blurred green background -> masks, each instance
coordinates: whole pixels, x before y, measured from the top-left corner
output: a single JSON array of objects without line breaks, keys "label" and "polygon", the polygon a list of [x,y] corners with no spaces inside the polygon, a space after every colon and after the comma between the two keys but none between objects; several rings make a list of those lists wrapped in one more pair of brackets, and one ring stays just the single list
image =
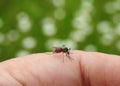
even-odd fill
[{"label": "blurred green background", "polygon": [[103,53],[115,54],[120,55],[120,0],[0,0],[0,61],[1,61],[19,56],[21,56],[33,53],[46,52],[51,51],[53,46],[60,46],[64,44],[65,45],[70,48],[88,51],[105,52]]}]

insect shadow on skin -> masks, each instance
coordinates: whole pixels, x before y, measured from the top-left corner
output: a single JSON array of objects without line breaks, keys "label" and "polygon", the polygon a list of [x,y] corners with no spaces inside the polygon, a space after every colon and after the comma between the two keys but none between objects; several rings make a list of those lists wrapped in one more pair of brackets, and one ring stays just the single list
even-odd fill
[{"label": "insect shadow on skin", "polygon": [[71,58],[70,53],[71,55],[70,51],[71,49],[66,47],[65,45],[62,45],[62,47],[54,47],[53,46],[54,50],[52,54],[61,53],[63,53],[63,63],[64,61],[64,55],[65,53],[66,57],[70,59],[71,60],[73,60],[73,58]]}]

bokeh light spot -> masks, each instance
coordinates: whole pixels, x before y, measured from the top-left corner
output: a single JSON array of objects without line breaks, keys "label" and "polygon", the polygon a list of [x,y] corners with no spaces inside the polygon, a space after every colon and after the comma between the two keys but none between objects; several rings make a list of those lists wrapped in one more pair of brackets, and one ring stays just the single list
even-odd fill
[{"label": "bokeh light spot", "polygon": [[31,49],[35,47],[37,43],[36,44],[36,40],[32,37],[28,37],[24,39],[23,38],[22,45],[25,49]]},{"label": "bokeh light spot", "polygon": [[65,0],[52,0],[54,6],[59,7],[61,7],[65,5]]},{"label": "bokeh light spot", "polygon": [[0,33],[0,44],[4,43],[5,39],[5,35],[2,33]]},{"label": "bokeh light spot", "polygon": [[101,38],[100,37],[101,41],[102,44],[107,46],[112,44],[112,43],[115,39],[115,35],[111,33],[107,33],[109,34],[104,34]]},{"label": "bokeh light spot", "polygon": [[86,37],[86,33],[85,35],[83,31],[75,31],[71,33],[70,38],[74,41],[78,42],[82,42],[85,41]]},{"label": "bokeh light spot", "polygon": [[118,13],[112,16],[114,17],[112,19],[115,24],[120,24],[120,13]]},{"label": "bokeh light spot", "polygon": [[0,28],[4,27],[3,26],[3,21],[0,17]]},{"label": "bokeh light spot", "polygon": [[18,22],[18,26],[21,32],[26,32],[30,31],[32,24],[31,26],[31,22],[27,14],[23,12],[22,12],[18,14],[17,17]]},{"label": "bokeh light spot", "polygon": [[43,24],[42,29],[43,33],[47,36],[52,36],[56,34],[56,28],[54,20],[51,18],[45,18],[43,21],[42,26]]},{"label": "bokeh light spot", "polygon": [[120,36],[120,25],[119,23],[116,27],[115,32],[116,34]]},{"label": "bokeh light spot", "polygon": [[24,56],[30,54],[30,52],[26,50],[21,50],[16,53],[16,57],[19,57]]},{"label": "bokeh light spot", "polygon": [[116,44],[116,48],[120,51],[120,39]]},{"label": "bokeh light spot", "polygon": [[46,43],[45,45],[48,50],[53,50],[54,48],[52,47],[57,47],[61,46],[61,42],[62,44],[61,40],[57,39],[49,39]]},{"label": "bokeh light spot", "polygon": [[19,32],[15,30],[12,30],[8,32],[7,35],[7,39],[11,42],[17,41],[19,39],[20,35],[20,33]]},{"label": "bokeh light spot", "polygon": [[107,2],[105,6],[105,11],[110,14],[115,13],[116,12],[116,8],[115,7],[114,2],[110,1],[111,2]]},{"label": "bokeh light spot", "polygon": [[77,45],[77,43],[72,40],[68,39],[69,40],[63,40],[55,39],[51,39],[47,41],[46,44],[46,48],[50,50],[51,50],[55,49],[52,47],[62,47],[64,45],[69,48],[74,49],[76,49]]},{"label": "bokeh light spot", "polygon": [[101,21],[103,22],[99,22],[97,25],[97,28],[98,32],[102,33],[103,34],[110,33],[112,31],[111,27],[112,29],[110,22],[106,21]]},{"label": "bokeh light spot", "polygon": [[61,44],[63,44],[67,47],[71,49],[76,49],[77,47],[77,43],[75,41],[68,39],[67,40],[63,40],[63,43]]},{"label": "bokeh light spot", "polygon": [[84,50],[87,51],[97,51],[97,47],[94,45],[90,44],[86,46]]},{"label": "bokeh light spot", "polygon": [[82,5],[83,9],[86,9],[88,11],[86,12],[91,12],[93,10],[93,6],[91,1],[93,0],[88,1],[90,0],[85,0],[87,1],[83,1]]},{"label": "bokeh light spot", "polygon": [[65,18],[66,14],[64,10],[60,8],[56,9],[54,13],[54,17],[59,20],[61,20]]},{"label": "bokeh light spot", "polygon": [[120,11],[120,0],[116,0],[114,3],[114,8],[118,11]]}]

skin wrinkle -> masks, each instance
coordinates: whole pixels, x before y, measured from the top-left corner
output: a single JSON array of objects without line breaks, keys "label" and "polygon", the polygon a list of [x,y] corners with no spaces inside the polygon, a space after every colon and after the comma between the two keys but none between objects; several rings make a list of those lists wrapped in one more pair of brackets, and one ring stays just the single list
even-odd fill
[{"label": "skin wrinkle", "polygon": [[[88,64],[88,65],[92,65],[88,67],[91,67],[92,66],[92,68],[94,68],[94,66],[97,66],[97,69],[93,70],[88,69],[90,73],[89,75],[92,78],[90,80],[93,80],[93,82],[95,82],[95,78],[94,79],[92,79],[93,78],[93,76],[97,78],[97,76],[99,81],[98,82],[99,82],[99,86],[109,86],[107,82],[107,77],[106,76],[107,75],[107,68],[108,68],[107,63],[108,63],[108,59],[106,58],[101,56],[100,58],[96,58],[99,57],[99,55],[101,55],[101,54],[98,55],[98,54],[95,53],[95,54],[93,54],[94,56],[93,57],[95,57],[95,58],[91,58],[86,60],[86,61],[88,60],[88,63],[89,63],[89,60],[92,60],[95,61],[95,65],[94,64]],[[98,70],[101,71],[100,74],[98,74],[96,76],[94,76],[94,73],[96,74],[96,70],[98,71]],[[103,63],[103,64],[99,64],[99,63]],[[94,71],[91,73],[91,71]],[[93,83],[93,86],[95,83]],[[100,70],[101,68],[102,70]],[[91,55],[91,53],[90,54]],[[97,64],[98,63],[98,64]],[[102,84],[102,85],[101,85]],[[96,86],[96,85],[95,86]]]},{"label": "skin wrinkle", "polygon": [[[34,83],[38,84],[35,86],[40,86],[40,85],[43,86],[45,85],[41,84],[43,85],[40,84],[43,83],[42,81],[40,76],[36,75],[37,74],[37,70],[36,72],[35,67],[33,67],[33,65],[36,66],[38,66],[34,64],[33,61],[29,60],[28,61],[29,65],[27,65],[26,70],[28,70],[29,74],[31,75],[34,80],[35,81],[37,81]],[[35,63],[37,63],[36,61]],[[38,59],[38,61],[39,61],[39,60]]]},{"label": "skin wrinkle", "polygon": [[[18,81],[23,85],[21,86],[27,86],[27,84],[28,84],[26,80],[27,80],[27,76],[26,78],[25,75],[26,77],[25,72],[26,70],[27,72],[27,68],[29,64],[28,60],[24,60],[24,61],[20,59],[17,59],[17,63],[16,61],[15,65],[10,63],[13,63],[11,62],[6,63],[7,65],[6,64],[5,68],[9,73],[11,76],[12,76]],[[23,62],[23,65],[20,64]],[[29,73],[28,71],[27,75]],[[14,63],[14,61],[12,62]],[[24,69],[25,67],[26,69]],[[12,61],[12,60],[11,59],[11,61]],[[12,69],[14,70],[11,70]],[[19,76],[21,77],[18,77]],[[25,70],[25,71],[24,71],[24,70]]]},{"label": "skin wrinkle", "polygon": [[[14,63],[16,64],[11,64],[15,62],[12,60],[10,61],[12,62],[5,63],[8,65],[5,66],[5,70],[9,72],[8,73],[12,76],[14,77],[12,78],[14,78],[19,82],[21,82],[19,83],[23,86],[27,86],[25,74],[24,76],[24,68],[27,68],[28,64],[29,66],[28,62],[24,61],[20,59],[19,58],[17,62]],[[21,65],[22,62],[23,65]],[[12,70],[11,71],[11,69],[12,69]],[[20,77],[19,78],[19,76],[20,76]]]},{"label": "skin wrinkle", "polygon": [[91,84],[90,73],[89,72],[89,68],[88,70],[84,68],[86,67],[84,65],[83,70],[86,83],[86,86],[93,86]]},{"label": "skin wrinkle", "polygon": [[79,61],[80,69],[79,67],[80,72],[81,84],[83,86],[85,86],[85,80],[83,75],[83,71],[81,63],[81,61]]},{"label": "skin wrinkle", "polygon": [[91,85],[90,76],[89,78],[88,73],[86,73],[86,78],[87,86],[93,86]]},{"label": "skin wrinkle", "polygon": [[[97,77],[96,75],[94,79],[93,77],[93,80],[91,76],[95,76],[94,75],[96,71],[93,69],[92,71],[91,68],[94,68],[94,64],[95,66],[97,65],[93,62],[96,61],[92,58],[95,57],[93,56],[90,58],[86,58],[89,56],[90,57],[91,55],[90,53],[87,57],[85,54],[84,59],[85,57],[84,61],[85,60],[84,62],[87,64],[83,66],[85,66],[83,70],[84,74],[85,81],[86,85],[84,86],[91,86],[93,85],[97,86],[93,83],[92,85],[91,85],[90,76],[93,81],[94,82],[94,80],[98,80],[95,78]],[[92,62],[91,63],[91,61],[92,61]]]},{"label": "skin wrinkle", "polygon": [[[1,75],[0,75],[2,79],[2,74],[4,76],[3,78],[3,80],[4,78],[7,78],[5,79],[6,80],[6,82],[2,82],[2,83],[0,83],[0,86],[8,86],[8,85],[5,85],[5,84],[10,84],[11,83],[11,84],[15,84],[11,86],[23,86],[21,83],[15,79],[9,72],[8,70],[7,71],[5,67],[4,68],[2,67],[0,68],[0,73]],[[11,80],[12,81],[7,83],[7,79],[9,81]],[[5,74],[6,76],[4,76]],[[3,85],[2,83],[4,83]],[[15,82],[13,83],[13,82]],[[1,84],[2,84],[2,85]],[[10,85],[9,86],[10,86]]]},{"label": "skin wrinkle", "polygon": [[[91,86],[91,83],[93,86],[97,86],[96,82],[101,84],[98,85],[101,86],[119,86],[117,80],[120,80],[118,74],[119,76],[119,59],[114,61],[114,60],[109,57],[109,56],[101,54],[84,52],[78,52],[79,54],[80,55],[82,55],[83,53],[85,54],[84,58],[83,56],[77,56],[79,57],[73,55],[74,59],[72,62],[76,61],[75,66],[76,64],[78,68],[77,69],[79,74],[76,72],[74,72],[74,76],[76,74],[79,76],[78,77],[77,79],[81,78],[79,79],[83,80],[79,82],[83,82],[81,83],[83,84],[78,86]],[[52,77],[51,76],[55,75],[53,70],[52,72],[47,75],[45,72],[47,78],[44,78],[44,71],[40,72],[39,66],[41,68],[44,64],[48,65],[46,61],[49,61],[55,64],[55,62],[56,60],[56,63],[60,62],[61,63],[62,61],[63,65],[65,65],[61,68],[65,71],[63,68],[66,64],[67,66],[68,60],[71,63],[68,58],[65,58],[65,62],[63,63],[62,59],[62,57],[58,58],[59,55],[54,54],[55,58],[51,58],[52,56],[53,55],[44,56],[42,55],[44,58],[44,59],[41,59],[42,57],[39,58],[39,54],[29,57],[28,55],[28,59],[24,58],[19,58],[23,60],[19,60],[15,59],[15,61],[6,61],[5,64],[1,66],[3,66],[3,68],[7,68],[6,67],[11,70],[13,75],[8,74],[11,76],[13,76],[23,82],[31,84],[30,83],[35,82],[32,79],[35,79],[35,77],[37,77],[42,80],[44,81],[40,82],[43,84],[39,86],[54,86],[50,84],[52,83],[46,83],[45,82],[44,80],[48,81],[48,76],[50,81],[51,82],[51,80],[54,82]],[[61,80],[58,77],[54,79],[57,79],[58,81],[64,80],[62,79],[69,80],[66,78],[61,78]],[[72,74],[74,69],[75,71],[75,67],[74,66],[71,68],[70,69],[72,72]],[[18,74],[23,75],[25,75],[25,79],[24,80],[24,76],[17,76]],[[57,68],[54,68],[58,70],[59,68],[58,64],[57,64],[56,64]],[[29,80],[30,76],[30,74],[34,78],[30,79]],[[61,82],[59,86],[62,86],[64,85]],[[29,60],[33,64],[27,64],[29,63],[31,63],[27,61]],[[36,68],[35,69],[31,68],[32,65]],[[72,80],[67,82],[67,83],[71,83],[71,81],[75,82]],[[58,72],[54,72],[61,76]],[[31,82],[26,82],[26,80],[28,80]],[[76,55],[77,53],[77,51],[75,51],[75,54]],[[91,61],[95,62],[96,63],[91,63]],[[9,63],[9,66],[4,66],[4,65],[8,65]],[[112,68],[115,67],[118,69],[116,69]],[[55,84],[55,86],[58,86],[56,83]],[[15,68],[17,70],[14,72]],[[71,64],[68,65],[71,67]],[[45,58],[46,57],[50,57],[49,58]],[[69,73],[67,70],[67,74]],[[6,78],[6,82],[8,82],[7,80]],[[28,71],[29,74],[27,74]],[[33,75],[31,73],[32,71]],[[38,79],[37,83],[39,81]],[[67,86],[66,83],[65,86]],[[91,57],[89,56],[92,55]],[[111,63],[113,62],[114,64]],[[8,71],[10,70],[5,70]],[[21,73],[23,72],[24,74]],[[53,75],[50,74],[52,73]],[[75,80],[77,81],[76,78]],[[40,55],[41,57],[41,53]],[[39,65],[40,62],[40,66]],[[79,63],[79,67],[78,65]],[[52,70],[54,69],[50,69]],[[26,70],[27,72],[25,72]],[[16,71],[17,73],[16,75]],[[112,81],[113,79],[113,83]],[[1,84],[0,86],[2,86]],[[88,58],[89,57],[91,58]],[[110,58],[107,58],[108,57]],[[39,61],[40,60],[42,61]],[[112,64],[112,67],[111,66]],[[66,70],[66,67],[65,68]],[[64,75],[64,72],[63,73]]]},{"label": "skin wrinkle", "polygon": [[82,63],[81,58],[80,59],[79,63],[80,69],[80,76],[82,81],[81,82],[82,86],[91,86],[91,84],[90,80],[87,73],[87,75],[84,74],[86,74],[85,69]]},{"label": "skin wrinkle", "polygon": [[37,81],[39,85],[38,85],[39,86],[40,85],[43,86],[45,85],[41,84],[43,85],[40,84],[43,83],[41,78],[40,79],[40,75],[38,78],[38,74],[37,76],[35,72],[33,72],[34,70],[29,69],[28,68],[29,72],[34,79],[35,80]]},{"label": "skin wrinkle", "polygon": [[108,86],[107,83],[106,76],[106,72],[104,70],[104,76],[103,74],[104,79],[103,77],[104,81],[104,86]]},{"label": "skin wrinkle", "polygon": [[[29,59],[30,60],[26,60],[25,62],[26,66],[24,67],[26,68],[25,71],[22,67],[23,72],[24,71],[22,75],[26,76],[24,77],[29,76],[25,79],[28,79],[28,81],[26,81],[26,85],[29,86],[34,86],[32,85],[34,84],[36,86],[40,86],[42,82],[43,83],[42,80],[41,82],[40,76],[36,75],[37,74],[36,68],[31,66],[35,66],[35,63],[38,64],[36,63],[38,63],[36,59],[34,64],[33,61]],[[36,65],[36,66],[37,67],[39,65]],[[32,84],[31,84],[29,83],[34,83]],[[43,86],[45,86],[43,84],[42,85]],[[28,82],[31,81],[33,82]],[[34,72],[35,70],[36,72]],[[39,60],[38,59],[38,61],[39,61]],[[37,69],[38,71],[38,68]]]},{"label": "skin wrinkle", "polygon": [[[28,70],[28,67],[30,67],[31,64],[30,63],[31,60],[24,60],[24,63],[23,62],[24,66],[21,66],[20,62],[21,62],[21,59],[18,59],[18,62],[17,63],[15,63],[16,65],[11,64],[9,61],[5,67],[6,70],[9,71],[9,75],[13,76],[19,83],[23,84],[22,86],[27,86],[27,84],[30,84],[26,81],[21,79],[23,78],[27,80],[27,79],[30,79],[31,78],[32,79],[34,80],[34,82],[36,82],[34,79],[36,78],[34,76],[32,76],[33,75],[32,73],[30,74],[30,71]],[[18,70],[19,73],[16,73],[19,74],[20,76],[24,76],[21,78],[21,77],[17,77],[17,75],[14,74],[14,72],[13,72],[14,70]],[[28,76],[26,74],[28,74],[31,75],[31,76],[29,76],[30,78],[26,77],[25,76]],[[10,68],[13,68],[13,70],[10,69]],[[25,73],[26,71],[29,73]],[[23,68],[26,68],[26,69]],[[13,61],[11,60],[11,61]],[[24,71],[24,70],[26,70]],[[13,63],[14,63],[14,62]],[[28,70],[28,71],[27,71]],[[32,71],[32,70],[31,70]],[[32,75],[31,74],[32,74]],[[37,77],[36,77],[37,78]],[[37,80],[37,79],[36,79]],[[39,82],[39,81],[38,81]],[[23,84],[24,83],[24,84]]]},{"label": "skin wrinkle", "polygon": [[26,84],[21,82],[21,80],[17,79],[13,74],[8,71],[8,74],[14,78],[17,82],[21,84],[21,86],[28,86]]},{"label": "skin wrinkle", "polygon": [[[40,82],[37,80],[40,80],[36,77],[35,76],[33,73],[28,70],[26,70],[23,75],[28,78],[25,79],[27,79],[26,84],[28,86],[33,86],[33,85],[35,86],[39,86],[41,84],[37,82]],[[39,76],[38,75],[38,77],[39,77]],[[31,81],[31,82],[30,83],[30,81]]]},{"label": "skin wrinkle", "polygon": [[[3,73],[2,72],[0,73],[1,74],[1,78],[2,78],[2,76],[3,76],[5,75],[9,77],[3,77],[3,79],[8,80],[8,81],[11,80],[12,82],[8,82],[8,83],[5,82],[4,81],[0,83],[0,86],[6,86],[5,84],[7,84],[10,83],[13,84],[14,86],[23,86],[23,85],[21,85],[21,83],[19,83],[15,78],[8,73],[9,72],[3,69]],[[12,83],[14,81],[14,83]],[[5,78],[6,78],[6,79]],[[7,85],[8,86],[8,85]]]},{"label": "skin wrinkle", "polygon": [[9,68],[8,66],[8,68],[6,67],[5,66],[5,71],[7,71],[10,76],[14,78],[17,82],[21,84],[21,86],[27,86],[25,83],[15,77],[13,73]]}]

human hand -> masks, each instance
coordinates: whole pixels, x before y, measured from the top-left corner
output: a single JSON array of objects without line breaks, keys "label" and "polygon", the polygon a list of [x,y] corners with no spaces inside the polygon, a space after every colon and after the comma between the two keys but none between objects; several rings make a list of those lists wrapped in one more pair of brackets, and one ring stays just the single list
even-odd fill
[{"label": "human hand", "polygon": [[69,60],[71,59],[65,57],[63,63],[63,54],[60,53],[56,54],[52,54],[50,55],[46,53],[34,54],[26,56],[20,57],[22,58],[17,58],[5,61],[0,63],[0,86],[119,86],[120,84],[120,56],[104,54],[100,53],[90,52],[86,52],[74,50],[71,50],[72,55],[71,53],[70,55],[73,60]]}]

